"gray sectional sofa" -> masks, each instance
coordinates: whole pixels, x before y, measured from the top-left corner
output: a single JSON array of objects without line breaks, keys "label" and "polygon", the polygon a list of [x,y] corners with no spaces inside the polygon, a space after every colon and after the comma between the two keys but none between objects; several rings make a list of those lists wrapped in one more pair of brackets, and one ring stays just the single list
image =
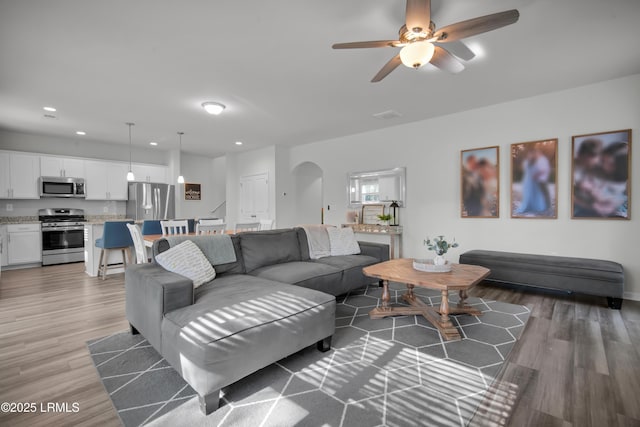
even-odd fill
[{"label": "gray sectional sofa", "polygon": [[217,409],[222,388],[266,366],[315,343],[321,351],[328,351],[335,328],[335,296],[376,281],[363,275],[362,267],[389,259],[389,245],[359,241],[362,254],[326,257],[316,260],[310,259],[306,234],[303,228],[241,233],[231,236],[235,261],[218,264],[209,240],[222,236],[173,236],[155,241],[153,248],[154,257],[187,239],[193,240],[216,269],[216,279],[195,289],[190,279],[166,270],[155,262],[128,266],[125,273],[126,314],[133,333],[141,333],[158,352],[169,362],[198,393],[202,411],[207,414]]}]

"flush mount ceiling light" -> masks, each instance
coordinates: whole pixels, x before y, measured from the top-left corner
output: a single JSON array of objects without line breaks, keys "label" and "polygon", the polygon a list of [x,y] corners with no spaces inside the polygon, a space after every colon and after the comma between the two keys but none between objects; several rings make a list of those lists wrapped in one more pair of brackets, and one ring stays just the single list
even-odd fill
[{"label": "flush mount ceiling light", "polygon": [[129,141],[130,161],[130,165],[129,170],[126,177],[127,181],[134,181],[135,179],[134,173],[132,171],[132,146],[131,131],[131,127],[135,125],[135,124],[131,122],[126,122],[128,123],[124,123],[129,127]]},{"label": "flush mount ceiling light", "polygon": [[236,145],[238,146],[243,145],[243,142],[239,141],[236,141],[235,144]]},{"label": "flush mount ceiling light", "polygon": [[79,135],[83,136],[86,135],[86,132],[82,131],[76,131],[76,134]]},{"label": "flush mount ceiling light", "polygon": [[152,141],[148,143],[153,146],[157,146],[159,144],[156,142]]},{"label": "flush mount ceiling light", "polygon": [[222,113],[222,112],[226,107],[226,106],[220,103],[214,102],[204,102],[203,104],[202,102],[202,106],[207,112],[208,113],[214,115],[218,115]]},{"label": "flush mount ceiling light", "polygon": [[48,106],[45,106],[44,108],[43,106],[43,110],[50,112],[55,112],[57,111],[56,108]]}]

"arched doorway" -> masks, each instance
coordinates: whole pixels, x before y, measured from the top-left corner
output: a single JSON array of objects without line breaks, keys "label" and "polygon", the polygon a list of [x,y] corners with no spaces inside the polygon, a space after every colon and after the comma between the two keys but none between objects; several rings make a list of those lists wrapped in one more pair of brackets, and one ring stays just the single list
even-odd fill
[{"label": "arched doorway", "polygon": [[318,165],[312,162],[305,162],[296,166],[292,172],[292,178],[294,193],[295,223],[300,224],[317,224],[321,222],[322,209],[323,205],[323,171]]}]

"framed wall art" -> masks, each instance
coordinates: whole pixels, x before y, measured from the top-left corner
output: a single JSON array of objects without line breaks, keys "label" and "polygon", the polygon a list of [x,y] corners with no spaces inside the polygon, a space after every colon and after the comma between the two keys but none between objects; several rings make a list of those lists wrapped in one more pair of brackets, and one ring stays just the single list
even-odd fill
[{"label": "framed wall art", "polygon": [[499,218],[499,146],[465,150],[461,151],[461,218]]},{"label": "framed wall art", "polygon": [[185,183],[184,186],[184,196],[185,200],[201,200],[201,184],[197,183]]},{"label": "framed wall art", "polygon": [[571,200],[572,218],[579,219],[630,219],[631,173],[631,129],[574,136],[572,138],[572,195]]},{"label": "framed wall art", "polygon": [[557,138],[553,139],[511,144],[511,218],[530,218],[553,219],[557,218],[557,148],[558,142]]},{"label": "framed wall art", "polygon": [[384,205],[380,204],[370,204],[368,205],[362,205],[362,224],[379,224],[380,222],[378,215],[384,215]]}]

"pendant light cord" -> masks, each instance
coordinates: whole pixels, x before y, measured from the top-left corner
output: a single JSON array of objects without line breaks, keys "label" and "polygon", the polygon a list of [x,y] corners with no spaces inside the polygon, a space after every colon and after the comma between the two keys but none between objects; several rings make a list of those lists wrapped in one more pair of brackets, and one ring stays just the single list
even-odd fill
[{"label": "pendant light cord", "polygon": [[185,133],[180,131],[176,133],[179,135],[179,172],[178,183],[182,183],[184,182],[184,178],[181,173],[181,157],[182,139],[182,135]]},{"label": "pendant light cord", "polygon": [[127,122],[126,124],[128,125],[129,129],[129,136],[130,154],[130,167],[129,171],[132,171],[132,144],[131,131],[131,127],[135,124],[131,122]]}]

